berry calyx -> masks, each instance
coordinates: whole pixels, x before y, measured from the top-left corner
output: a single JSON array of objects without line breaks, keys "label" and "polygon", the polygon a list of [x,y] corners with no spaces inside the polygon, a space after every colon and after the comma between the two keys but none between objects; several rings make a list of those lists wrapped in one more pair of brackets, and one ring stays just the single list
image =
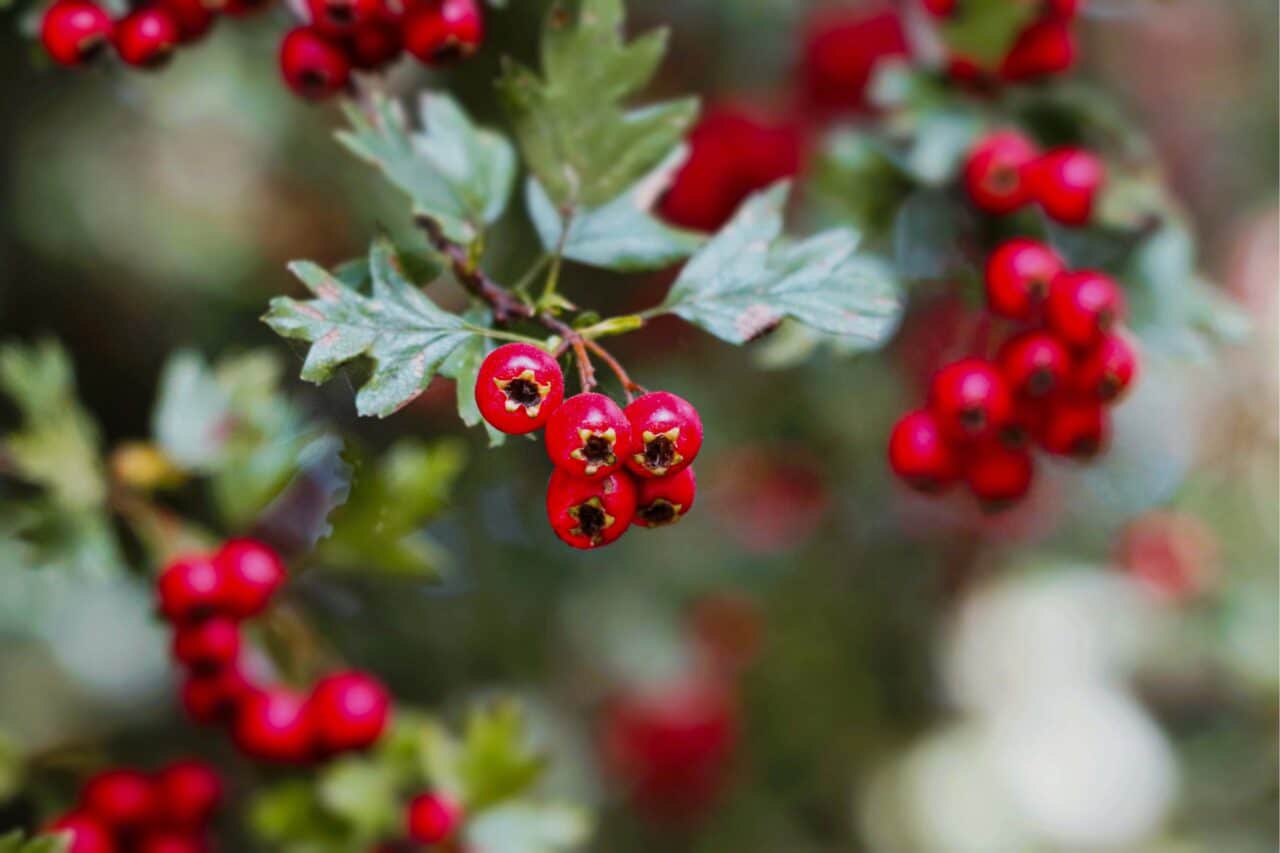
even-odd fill
[{"label": "berry calyx", "polygon": [[145,774],[132,770],[119,769],[102,772],[88,780],[82,790],[81,805],[84,811],[114,830],[121,831],[136,829],[151,821],[155,814],[156,792],[152,782]]},{"label": "berry calyx", "polygon": [[244,701],[256,692],[256,688],[237,667],[231,666],[214,673],[190,675],[184,683],[180,692],[180,700],[185,710],[194,722],[205,725],[233,720]]},{"label": "berry calyx", "polygon": [[1064,261],[1049,247],[1031,239],[1017,238],[1003,243],[990,256],[986,270],[986,291],[988,307],[996,314],[1014,319],[1030,320],[1049,295],[1052,280],[1065,269]]},{"label": "berry calyx", "polygon": [[583,393],[567,399],[551,416],[547,424],[545,439],[548,456],[558,469],[580,478],[601,478],[619,469],[633,446],[632,426],[624,412],[611,398],[599,393]]},{"label": "berry calyx", "polygon": [[495,429],[508,434],[526,434],[545,425],[564,400],[564,379],[560,366],[549,353],[533,345],[522,343],[509,343],[497,348],[484,359],[477,376],[475,398],[482,417]]},{"label": "berry calyx", "polygon": [[483,15],[477,0],[418,0],[407,12],[403,25],[404,44],[407,51],[422,62],[431,65],[445,64],[468,57],[478,50],[484,36]]},{"label": "berry calyx", "polygon": [[242,702],[236,715],[232,733],[234,741],[241,751],[250,757],[276,763],[304,763],[313,756],[313,731],[306,698],[284,688],[270,688],[252,694]]},{"label": "berry calyx", "polygon": [[299,27],[289,32],[281,42],[279,60],[282,76],[291,89],[301,96],[311,99],[321,99],[335,94],[346,87],[350,73],[350,62],[343,48],[314,27]]},{"label": "berry calyx", "polygon": [[550,476],[546,498],[546,506],[550,525],[560,539],[574,548],[589,549],[609,544],[625,533],[635,517],[637,502],[636,486],[628,475],[621,472],[593,480],[581,479],[558,468]]},{"label": "berry calyx", "polygon": [[689,467],[702,447],[703,429],[697,410],[685,400],[668,392],[661,391],[645,394],[629,404],[624,411],[631,428],[634,449],[626,459],[627,467],[640,477],[667,477]]},{"label": "berry calyx", "polygon": [[96,56],[110,39],[113,31],[113,23],[107,13],[95,3],[84,0],[58,0],[46,10],[41,23],[41,39],[45,49],[53,61],[66,66],[78,65]]},{"label": "berry calyx", "polygon": [[240,628],[235,621],[226,617],[216,617],[198,622],[179,626],[175,633],[173,643],[173,655],[181,663],[198,672],[214,672],[228,666],[238,658],[241,646]]},{"label": "berry calyx", "polygon": [[155,781],[159,817],[166,825],[188,829],[197,829],[207,823],[222,800],[223,788],[220,777],[208,764],[197,760],[182,760],[169,765],[157,774]]},{"label": "berry calyx", "polygon": [[999,74],[1005,81],[1018,82],[1063,73],[1070,70],[1075,63],[1076,55],[1075,38],[1067,21],[1051,15],[1036,21],[1023,30],[1000,65]]},{"label": "berry calyx", "polygon": [[386,726],[390,711],[390,696],[381,683],[367,674],[356,672],[344,672],[325,677],[315,684],[309,704],[309,713],[317,747],[325,754],[364,749],[374,744],[381,736]]},{"label": "berry calyx", "polygon": [[376,21],[385,15],[385,8],[380,0],[306,0],[306,6],[310,15],[311,25],[325,33],[338,35],[348,33],[358,25]]},{"label": "berry calyx", "polygon": [[1028,203],[1031,198],[1028,172],[1040,153],[1035,144],[1022,134],[1011,129],[992,133],[980,139],[970,153],[964,167],[963,180],[967,193],[975,205],[983,211],[997,215],[1011,213]]},{"label": "berry calyx", "polygon": [[1071,370],[1072,365],[1070,352],[1055,336],[1044,332],[1034,331],[1018,335],[1008,340],[1001,348],[996,358],[1000,370],[1012,394],[1030,399],[1043,399],[1063,385]]},{"label": "berry calyx", "polygon": [[1106,172],[1103,160],[1083,148],[1059,148],[1046,153],[1031,169],[1029,179],[1032,195],[1049,217],[1065,225],[1078,226],[1086,224],[1091,218],[1097,196],[1105,180]]},{"label": "berry calyx", "polygon": [[1073,388],[1082,395],[1108,403],[1117,401],[1131,385],[1138,371],[1138,354],[1130,335],[1122,333],[1114,333],[1106,336],[1090,351],[1083,358],[1076,367],[1072,380]]},{"label": "berry calyx", "polygon": [[288,578],[283,562],[272,548],[255,540],[238,539],[227,541],[214,557],[214,564],[223,578],[222,604],[227,613],[237,618],[248,618],[264,610],[272,597]]},{"label": "berry calyx", "polygon": [[60,834],[68,839],[67,853],[114,853],[118,850],[113,834],[109,828],[96,818],[83,812],[73,812],[59,818],[49,825],[47,832]]},{"label": "berry calyx", "polygon": [[215,614],[223,606],[225,589],[222,575],[207,557],[192,556],[175,560],[163,572],[156,583],[160,610],[167,619],[175,623],[198,620]]},{"label": "berry calyx", "polygon": [[1094,345],[1119,322],[1123,321],[1125,314],[1125,304],[1122,291],[1114,281],[1102,273],[1090,271],[1064,273],[1055,279],[1046,302],[1045,319],[1051,331],[1069,345],[1082,348]]},{"label": "berry calyx", "polygon": [[1039,436],[1041,446],[1050,454],[1086,459],[1096,456],[1103,448],[1106,438],[1106,418],[1100,402],[1067,398],[1053,401],[1046,415]]},{"label": "berry calyx", "polygon": [[1024,497],[1030,488],[1033,475],[1033,463],[1030,455],[1026,450],[1009,448],[998,442],[993,441],[980,446],[969,461],[966,468],[966,481],[972,493],[990,509],[999,509]]},{"label": "berry calyx", "polygon": [[452,838],[462,823],[463,813],[462,806],[452,798],[442,793],[426,793],[415,796],[409,803],[406,814],[406,827],[409,838],[416,842],[424,844],[440,844]]},{"label": "berry calyx", "polygon": [[676,524],[692,508],[696,494],[696,479],[693,467],[686,467],[678,473],[659,478],[642,478],[637,481],[637,508],[634,522],[643,527],[652,528]]},{"label": "berry calyx", "polygon": [[132,12],[119,21],[114,31],[113,40],[118,54],[125,63],[142,69],[156,69],[167,63],[181,38],[181,33],[177,20],[167,11],[158,7],[145,7]]},{"label": "berry calyx", "polygon": [[915,489],[927,492],[937,491],[951,484],[960,477],[960,469],[955,453],[949,444],[934,414],[928,410],[918,410],[905,415],[895,424],[889,440],[888,456],[890,465],[895,474]]},{"label": "berry calyx", "polygon": [[934,377],[930,392],[930,408],[944,434],[955,440],[973,441],[991,437],[1008,421],[1012,413],[1012,398],[1003,377],[993,364],[983,359],[969,358],[944,366]]}]

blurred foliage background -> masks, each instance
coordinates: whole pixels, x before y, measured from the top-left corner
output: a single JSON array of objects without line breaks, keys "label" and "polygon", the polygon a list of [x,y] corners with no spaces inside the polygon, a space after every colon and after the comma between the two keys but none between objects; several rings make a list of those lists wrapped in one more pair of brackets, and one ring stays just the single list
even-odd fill
[{"label": "blurred foliage background", "polygon": [[[269,296],[298,290],[283,264],[297,257],[332,264],[361,254],[379,224],[414,242],[404,203],[332,140],[337,110],[300,104],[276,80],[274,40],[286,11],[218,31],[160,75],[63,73],[45,67],[15,26],[3,33],[0,341],[57,337],[71,353],[81,399],[111,444],[147,435],[165,358],[183,348],[214,358],[266,346],[285,363],[283,387],[301,415],[341,427],[375,453],[407,438],[456,437],[459,471],[453,498],[428,528],[445,583],[359,573],[304,575],[290,592],[344,657],[383,676],[403,701],[451,708],[480,691],[510,689],[527,698],[556,757],[557,786],[602,811],[593,850],[1273,850],[1277,819],[1277,197],[1277,9],[1270,0],[1099,1],[1081,27],[1086,76],[1108,88],[1148,131],[1199,238],[1204,268],[1254,321],[1252,335],[1202,365],[1152,360],[1139,391],[1120,408],[1114,448],[1094,467],[1052,469],[1023,507],[998,517],[909,495],[888,477],[882,450],[892,420],[919,395],[914,353],[948,321],[920,304],[886,352],[849,360],[832,354],[780,371],[669,320],[622,340],[617,350],[641,381],[697,401],[707,426],[699,510],[663,537],[635,533],[606,554],[570,554],[541,523],[546,466],[538,445],[518,441],[491,453],[458,423],[446,382],[388,421],[357,420],[344,382],[317,389],[292,380],[302,357],[258,322]],[[50,627],[35,637],[0,607],[0,741],[41,761],[49,784],[0,809],[1,825],[69,792],[73,769],[104,755],[143,762],[195,751],[237,768],[219,744],[202,741],[177,713],[161,635],[135,586],[60,589]],[[607,783],[596,740],[615,698],[641,684],[680,685],[708,649],[743,658],[730,699],[728,776],[696,820],[648,821]],[[787,0],[658,0],[632,4],[633,30],[668,22],[674,42],[657,88],[781,110],[811,5]],[[542,3],[517,0],[490,16],[491,38],[476,61],[442,75],[401,68],[395,89],[444,84],[480,119],[500,124],[489,88],[502,52],[531,59]],[[564,289],[609,312],[645,307],[661,296],[664,279],[625,279],[577,268]],[[511,274],[536,251],[528,227],[514,224],[491,239]]]}]

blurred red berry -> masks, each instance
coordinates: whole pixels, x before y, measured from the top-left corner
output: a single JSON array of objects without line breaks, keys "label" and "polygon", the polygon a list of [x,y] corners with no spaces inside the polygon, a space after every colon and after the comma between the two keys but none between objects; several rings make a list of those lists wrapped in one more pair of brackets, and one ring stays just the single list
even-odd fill
[{"label": "blurred red berry", "polygon": [[928,492],[940,490],[951,484],[959,478],[960,470],[955,452],[949,444],[932,412],[927,409],[907,413],[895,425],[891,434],[888,447],[889,464],[895,474],[915,489]]},{"label": "blurred red berry", "polygon": [[1095,345],[1117,324],[1124,320],[1126,312],[1123,292],[1114,281],[1102,273],[1093,271],[1061,273],[1053,282],[1046,305],[1045,318],[1049,329],[1064,342],[1075,347],[1083,348]]},{"label": "blurred red berry", "polygon": [[1088,459],[1097,455],[1104,447],[1107,436],[1106,416],[1099,402],[1069,398],[1064,398],[1052,401],[1045,416],[1039,438],[1041,446],[1049,453],[1081,459]]},{"label": "blurred red berry", "polygon": [[900,16],[894,8],[881,2],[867,7],[831,7],[813,16],[807,24],[802,49],[801,74],[807,103],[820,116],[863,111],[868,107],[867,89],[878,63],[888,58],[909,56],[909,46]]},{"label": "blurred red berry", "polygon": [[696,408],[681,397],[665,391],[646,393],[628,404],[624,411],[631,428],[632,451],[625,460],[629,470],[641,477],[666,477],[679,472],[689,466],[700,452],[703,439],[703,426]]},{"label": "blurred red berry", "polygon": [[181,703],[192,720],[201,724],[223,722],[233,719],[240,705],[257,690],[237,667],[231,666],[215,673],[190,675],[183,684],[180,694]]},{"label": "blurred red berry", "polygon": [[159,817],[166,825],[188,829],[202,828],[211,818],[222,800],[223,788],[221,779],[214,769],[205,762],[193,759],[175,762],[162,769],[156,776],[155,783]]},{"label": "blurred red berry", "polygon": [[410,3],[403,22],[404,48],[416,58],[429,65],[440,65],[469,57],[479,49],[484,35],[483,13],[478,0],[419,0]]},{"label": "blurred red berry", "polygon": [[97,774],[85,783],[81,792],[81,806],[83,810],[114,830],[125,831],[139,828],[150,822],[156,815],[156,789],[151,779],[143,773],[127,769],[114,769]]},{"label": "blurred red berry", "polygon": [[949,17],[956,9],[959,0],[922,0],[923,6],[928,12],[936,17]]},{"label": "blurred red berry", "polygon": [[59,64],[70,66],[78,65],[96,55],[111,38],[113,30],[113,23],[107,13],[95,3],[84,0],[59,0],[48,7],[44,14],[41,25],[41,38],[44,48],[52,59]]},{"label": "blurred red berry", "polygon": [[109,828],[96,818],[83,812],[73,812],[55,820],[49,826],[47,832],[61,834],[70,839],[65,853],[115,853],[119,850],[113,834]]},{"label": "blurred red berry", "polygon": [[209,846],[202,836],[168,830],[161,830],[144,834],[133,849],[137,853],[209,853]]},{"label": "blurred red berry", "polygon": [[274,687],[253,693],[242,702],[236,715],[232,735],[237,746],[246,756],[269,762],[293,764],[304,763],[313,756],[313,727],[306,698],[285,688]]},{"label": "blurred red berry", "polygon": [[224,605],[228,613],[237,618],[246,618],[256,615],[266,608],[272,597],[286,581],[287,575],[283,562],[275,551],[263,543],[247,539],[235,539],[225,543],[215,556],[214,563],[222,576]]},{"label": "blurred red berry", "polygon": [[646,528],[660,527],[678,523],[692,507],[696,493],[696,478],[692,467],[686,467],[677,473],[658,478],[637,478],[637,507],[635,523]]},{"label": "blurred red berry", "polygon": [[181,39],[181,33],[178,22],[172,14],[157,6],[140,8],[130,13],[118,22],[114,31],[113,40],[118,54],[125,63],[135,67],[148,69],[159,68],[171,58],[173,51]]},{"label": "blurred red berry", "polygon": [[1078,393],[1109,403],[1118,400],[1133,382],[1138,370],[1139,359],[1135,343],[1129,333],[1117,332],[1106,336],[1079,361],[1072,375],[1072,386]]},{"label": "blurred red berry", "polygon": [[281,42],[279,58],[281,72],[285,81],[295,93],[310,99],[320,99],[334,95],[346,87],[350,73],[350,60],[340,45],[328,38],[317,29],[310,27],[299,27],[290,31]]},{"label": "blurred red berry", "polygon": [[1070,71],[1075,62],[1076,54],[1075,38],[1068,23],[1058,17],[1049,17],[1033,22],[1021,33],[1000,65],[999,74],[1003,79],[1013,82],[1029,80]]},{"label": "blurred red berry", "polygon": [[400,28],[394,24],[382,22],[374,22],[359,25],[352,31],[347,40],[351,62],[354,67],[365,70],[373,70],[381,68],[394,60],[400,55],[403,45]]},{"label": "blurred red berry", "polygon": [[608,396],[597,393],[583,393],[569,398],[555,410],[547,423],[545,445],[549,458],[558,469],[580,478],[601,478],[618,470],[629,456],[633,446],[632,427],[622,409]]},{"label": "blurred red berry", "polygon": [[386,16],[386,10],[382,0],[306,0],[306,7],[310,16],[310,25],[327,34],[338,35],[349,33],[357,26],[378,21]]},{"label": "blurred red berry", "polygon": [[969,197],[977,207],[986,212],[997,215],[1010,213],[1022,207],[1031,200],[1029,172],[1040,153],[1033,142],[1017,131],[1004,130],[991,133],[980,139],[969,153],[963,172],[963,181]]},{"label": "blurred red berry", "polygon": [[1068,20],[1074,18],[1081,12],[1084,5],[1084,0],[1044,0],[1045,10],[1046,14]]},{"label": "blurred red berry", "polygon": [[225,587],[222,574],[218,571],[211,559],[203,556],[190,556],[177,559],[168,565],[157,580],[157,592],[160,610],[167,619],[174,622],[183,622],[201,619],[219,612],[225,602]]},{"label": "blurred red berry", "polygon": [[198,40],[208,32],[214,23],[215,17],[213,10],[202,0],[155,0],[157,6],[170,14],[178,25],[180,42],[186,43]]},{"label": "blurred red berry", "polygon": [[1007,447],[999,442],[993,441],[979,446],[967,462],[965,476],[969,489],[983,504],[992,509],[1002,508],[1023,498],[1029,491],[1033,475],[1033,463],[1030,455],[1026,450]]},{"label": "blurred red berry", "polygon": [[1118,564],[1159,596],[1169,601],[1178,602],[1190,600],[1205,592],[1212,584],[1218,572],[1220,551],[1217,538],[1213,530],[1197,517],[1185,513],[1166,511],[1152,511],[1131,521],[1121,533],[1116,546],[1115,557]]},{"label": "blurred red berry", "polygon": [[1031,239],[1015,238],[1000,245],[989,257],[986,269],[986,291],[988,307],[993,313],[1013,319],[1028,320],[1034,316],[1048,296],[1052,280],[1064,269],[1063,261],[1050,247]]},{"label": "blurred red berry", "polygon": [[1041,331],[1032,331],[1020,334],[1006,341],[997,355],[997,362],[1008,387],[1015,395],[1033,399],[1043,399],[1063,386],[1072,371],[1071,353],[1055,336]]},{"label": "blurred red berry", "polygon": [[1105,180],[1105,165],[1096,155],[1082,148],[1059,148],[1046,153],[1032,168],[1030,173],[1031,193],[1048,216],[1065,225],[1078,226],[1086,224],[1091,218],[1097,196]]},{"label": "blurred red berry", "polygon": [[317,682],[311,695],[309,712],[317,746],[323,753],[331,755],[346,751],[364,749],[374,744],[385,730],[390,713],[390,697],[384,686],[374,678],[364,673],[352,671],[330,675]]},{"label": "blurred red berry", "polygon": [[1004,378],[992,363],[984,359],[968,358],[945,366],[936,373],[930,390],[930,408],[943,434],[954,440],[973,441],[993,437],[1012,415],[1012,398]]},{"label": "blurred red berry", "polygon": [[409,803],[406,814],[406,827],[409,838],[422,844],[440,844],[451,839],[460,828],[463,818],[462,806],[451,797],[442,793],[434,792],[416,795]]},{"label": "blurred red berry", "polygon": [[564,375],[557,361],[545,350],[526,343],[509,343],[499,347],[485,357],[478,372],[474,393],[478,409],[488,424],[502,433],[523,435],[544,426],[564,400]]},{"label": "blurred red berry", "polygon": [[556,468],[551,475],[546,496],[546,506],[550,525],[559,538],[574,548],[589,549],[609,544],[624,534],[634,519],[636,508],[636,487],[630,475],[621,472],[593,480],[581,479]]},{"label": "blurred red berry", "polygon": [[179,626],[175,631],[173,643],[173,655],[179,662],[195,670],[208,672],[221,669],[235,662],[239,655],[241,644],[240,628],[234,620],[226,617],[215,617],[200,622]]}]

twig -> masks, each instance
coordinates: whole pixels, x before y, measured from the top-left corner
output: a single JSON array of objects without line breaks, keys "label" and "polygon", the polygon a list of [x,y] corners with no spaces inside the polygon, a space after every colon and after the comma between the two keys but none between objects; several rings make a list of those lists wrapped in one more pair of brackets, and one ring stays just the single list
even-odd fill
[{"label": "twig", "polygon": [[447,239],[438,223],[429,217],[419,215],[415,221],[424,231],[432,244],[450,263],[454,276],[461,285],[474,295],[486,301],[492,307],[495,323],[506,325],[517,319],[529,319],[535,316],[533,308],[506,289],[489,279],[483,272],[471,263],[463,248]]},{"label": "twig", "polygon": [[594,340],[584,338],[583,342],[586,348],[595,354],[604,361],[619,379],[628,402],[632,401],[636,393],[644,394],[647,390],[632,380],[619,361],[603,347]]}]

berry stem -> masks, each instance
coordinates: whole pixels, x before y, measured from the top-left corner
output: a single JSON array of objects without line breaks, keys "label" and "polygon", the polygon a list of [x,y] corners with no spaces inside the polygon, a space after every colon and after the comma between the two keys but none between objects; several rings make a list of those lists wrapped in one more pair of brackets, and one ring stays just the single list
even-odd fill
[{"label": "berry stem", "polygon": [[487,277],[473,262],[464,248],[448,240],[437,222],[426,216],[417,216],[416,223],[423,229],[432,245],[448,260],[457,281],[471,293],[492,305],[495,322],[503,326],[517,319],[534,317],[534,309],[525,302]]},{"label": "berry stem", "polygon": [[645,389],[637,383],[632,380],[619,361],[598,343],[584,336],[583,341],[585,347],[594,353],[606,363],[619,379],[628,402],[633,401],[635,393],[645,393]]}]

